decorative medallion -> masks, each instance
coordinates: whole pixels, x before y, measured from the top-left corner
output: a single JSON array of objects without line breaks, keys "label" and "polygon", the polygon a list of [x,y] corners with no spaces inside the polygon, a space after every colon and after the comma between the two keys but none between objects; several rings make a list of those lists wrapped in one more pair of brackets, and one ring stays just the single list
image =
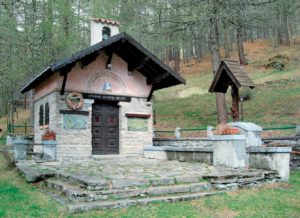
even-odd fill
[{"label": "decorative medallion", "polygon": [[77,92],[73,92],[69,93],[66,99],[66,102],[69,108],[74,109],[72,110],[77,110],[81,108],[83,104],[84,99],[83,98],[82,94]]},{"label": "decorative medallion", "polygon": [[107,82],[105,82],[102,88],[102,91],[106,92],[110,92],[112,90],[112,86],[111,83]]}]

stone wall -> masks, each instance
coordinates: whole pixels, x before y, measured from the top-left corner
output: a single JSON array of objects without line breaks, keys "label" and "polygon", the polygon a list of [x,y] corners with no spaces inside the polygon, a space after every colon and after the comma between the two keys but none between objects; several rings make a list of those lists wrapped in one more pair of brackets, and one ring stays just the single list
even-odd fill
[{"label": "stone wall", "polygon": [[[55,92],[52,92],[39,99],[37,99],[34,103],[34,141],[35,145],[34,148],[34,152],[42,152],[42,147],[41,142],[42,144],[41,138],[45,130],[45,129],[49,127],[50,129],[56,131],[56,126],[57,128],[56,122],[58,117],[57,116],[57,109],[58,111],[57,104],[57,100],[59,93]],[[39,123],[39,115],[40,105],[44,105],[43,106],[45,110],[45,105],[48,101],[49,105],[49,126],[40,126]]]},{"label": "stone wall", "polygon": [[168,160],[177,160],[187,162],[198,162],[205,163],[211,165],[213,164],[213,148],[211,147],[184,147],[162,146],[146,146],[144,149],[144,157],[147,158],[153,159]]},{"label": "stone wall", "polygon": [[267,147],[292,147],[292,153],[290,157],[290,165],[291,169],[300,169],[300,136],[294,136],[296,137],[291,137],[275,138],[263,139],[263,140]]},{"label": "stone wall", "polygon": [[[86,125],[84,129],[64,129],[63,118],[64,115],[59,111],[64,110],[72,110],[65,104],[65,99],[68,94],[67,92],[63,97],[57,90],[39,99],[35,103],[35,119],[34,128],[35,132],[34,141],[35,143],[34,152],[42,152],[41,137],[46,126],[39,126],[39,108],[42,103],[44,106],[46,102],[49,102],[50,110],[50,117],[49,128],[56,132],[57,148],[57,160],[72,158],[89,158],[92,154],[92,134],[91,130],[92,126],[92,105],[95,100],[84,99],[84,103],[80,111],[84,111],[88,112],[88,115],[79,115],[85,117]],[[131,102],[119,102],[120,109],[119,111],[120,139],[119,143],[120,149],[120,155],[127,156],[143,156],[143,146],[152,145],[153,130],[152,103],[147,102],[145,98],[136,98],[132,97]],[[151,116],[147,118],[147,131],[128,131],[128,119],[125,114],[146,114]]]},{"label": "stone wall", "polygon": [[56,114],[57,112],[56,126],[55,130],[58,144],[57,145],[57,159],[76,158],[80,158],[91,157],[92,153],[92,134],[91,130],[92,126],[92,105],[94,102],[94,100],[84,99],[84,103],[80,111],[88,111],[88,115],[79,115],[84,116],[86,121],[86,125],[85,129],[64,129],[63,124],[63,115],[59,110],[72,110],[66,105],[65,99],[68,94],[66,92],[64,96],[60,96],[60,93],[56,92],[58,96],[57,98],[58,104]]},{"label": "stone wall", "polygon": [[154,138],[153,141],[153,146],[162,146],[181,147],[188,147],[192,146],[201,147],[207,147],[212,146],[212,140],[209,138],[182,138],[178,139],[170,138]]},{"label": "stone wall", "polygon": [[[153,134],[153,123],[152,108],[152,104],[144,98],[132,98],[130,102],[119,102],[120,110],[120,154],[122,155],[129,156],[133,155],[134,156],[142,156],[143,152],[144,146],[148,146],[152,145],[153,141],[152,142]],[[125,114],[149,114],[151,116],[147,120],[148,131],[128,131],[128,119]]]},{"label": "stone wall", "polygon": [[[228,136],[215,136],[211,139],[214,145],[212,146],[159,146],[146,146],[144,149],[144,157],[148,158],[165,160],[194,161],[205,163],[212,165],[213,164],[236,168],[244,169],[246,167],[270,170],[277,172],[281,181],[288,181],[290,172],[289,167],[291,147],[264,147],[256,146],[246,147],[246,139],[244,135],[230,135]],[[174,145],[178,145],[178,139],[170,139],[165,141],[165,142],[169,141],[171,145],[173,140]],[[227,138],[225,141],[223,137]]]},{"label": "stone wall", "polygon": [[248,147],[247,150],[249,157],[249,166],[253,168],[271,170],[276,170],[279,175],[282,181],[288,181],[290,172],[289,167],[290,159],[291,147]]}]

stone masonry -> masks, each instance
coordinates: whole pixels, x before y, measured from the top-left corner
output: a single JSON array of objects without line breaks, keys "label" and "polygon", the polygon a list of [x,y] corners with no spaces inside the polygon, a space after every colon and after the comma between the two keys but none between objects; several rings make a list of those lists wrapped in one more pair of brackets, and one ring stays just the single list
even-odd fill
[{"label": "stone masonry", "polygon": [[44,109],[47,101],[49,104],[49,128],[53,130],[57,129],[56,128],[57,112],[57,103],[58,93],[54,92],[52,92],[35,101],[34,106],[34,134],[34,140],[35,144],[34,149],[35,152],[42,152],[42,145],[41,137],[43,134],[45,130],[46,126],[40,126],[39,123],[39,111],[40,105],[43,105]]},{"label": "stone masonry", "polygon": [[[35,101],[35,147],[35,152],[42,152],[41,137],[46,127],[47,126],[39,126],[39,108],[41,104],[49,103],[50,117],[49,128],[56,132],[57,148],[57,160],[76,158],[89,158],[92,154],[92,131],[91,133],[92,126],[91,122],[92,118],[92,105],[95,100],[84,99],[83,107],[79,110],[90,112],[86,116],[86,129],[63,129],[63,114],[60,113],[60,110],[70,110],[65,103],[65,98],[68,93],[63,96],[62,97],[58,91],[55,91]],[[144,146],[152,145],[153,128],[152,125],[153,120],[152,115],[152,103],[147,102],[145,98],[133,98],[132,96],[131,102],[119,102],[120,110],[119,118],[120,132],[120,139],[119,143],[121,156],[142,156]],[[150,118],[147,119],[148,127],[148,131],[128,131],[127,121],[128,119],[126,116],[127,113],[136,114],[149,114]]]},{"label": "stone masonry", "polygon": [[[123,155],[128,156],[135,155],[142,156],[143,152],[144,146],[152,145],[153,129],[152,105],[152,104],[143,98],[132,98],[131,102],[119,102],[120,110],[120,154]],[[128,127],[127,123],[128,119],[126,116],[126,113],[143,114],[149,114],[151,115],[148,121],[148,131],[128,131]]]}]

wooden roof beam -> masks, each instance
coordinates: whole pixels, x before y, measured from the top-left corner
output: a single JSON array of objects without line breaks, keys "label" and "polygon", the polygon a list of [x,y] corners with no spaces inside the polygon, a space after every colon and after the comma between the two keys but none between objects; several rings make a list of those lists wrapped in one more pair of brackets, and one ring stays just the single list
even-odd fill
[{"label": "wooden roof beam", "polygon": [[145,63],[147,63],[150,59],[149,57],[145,57],[143,58],[138,61],[134,63],[129,63],[128,66],[128,71],[132,71],[131,72],[133,71],[141,68],[144,67]]},{"label": "wooden roof beam", "polygon": [[161,82],[161,81],[169,76],[169,74],[170,73],[166,72],[162,74],[160,74],[158,75],[153,78],[147,78],[147,84],[150,85],[150,84],[154,85]]},{"label": "wooden roof beam", "polygon": [[64,95],[66,83],[67,82],[67,78],[68,74],[72,69],[75,65],[75,63],[72,63],[74,64],[68,65],[60,70],[60,75],[63,76],[64,76],[62,86],[61,88],[60,95]]},{"label": "wooden roof beam", "polygon": [[81,69],[83,69],[88,65],[94,61],[95,61],[98,56],[100,53],[101,52],[96,52],[92,54],[85,57],[80,61],[80,65]]}]

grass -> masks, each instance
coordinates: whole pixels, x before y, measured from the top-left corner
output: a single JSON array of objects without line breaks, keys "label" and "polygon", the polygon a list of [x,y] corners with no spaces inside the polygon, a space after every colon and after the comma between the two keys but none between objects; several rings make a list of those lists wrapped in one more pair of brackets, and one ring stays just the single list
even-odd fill
[{"label": "grass", "polygon": [[6,143],[6,137],[0,137],[0,146],[3,145],[7,144]]},{"label": "grass", "polygon": [[129,208],[115,210],[97,211],[92,211],[80,214],[69,214],[65,208],[53,200],[47,195],[42,193],[38,186],[26,183],[22,177],[12,168],[8,168],[2,155],[0,155],[0,217],[90,217],[183,217],[273,217],[300,217],[300,171],[293,172],[289,183],[275,184],[271,184],[265,187],[257,189],[246,189],[196,200],[184,202],[172,203],[158,203],[145,206],[133,206]]}]

